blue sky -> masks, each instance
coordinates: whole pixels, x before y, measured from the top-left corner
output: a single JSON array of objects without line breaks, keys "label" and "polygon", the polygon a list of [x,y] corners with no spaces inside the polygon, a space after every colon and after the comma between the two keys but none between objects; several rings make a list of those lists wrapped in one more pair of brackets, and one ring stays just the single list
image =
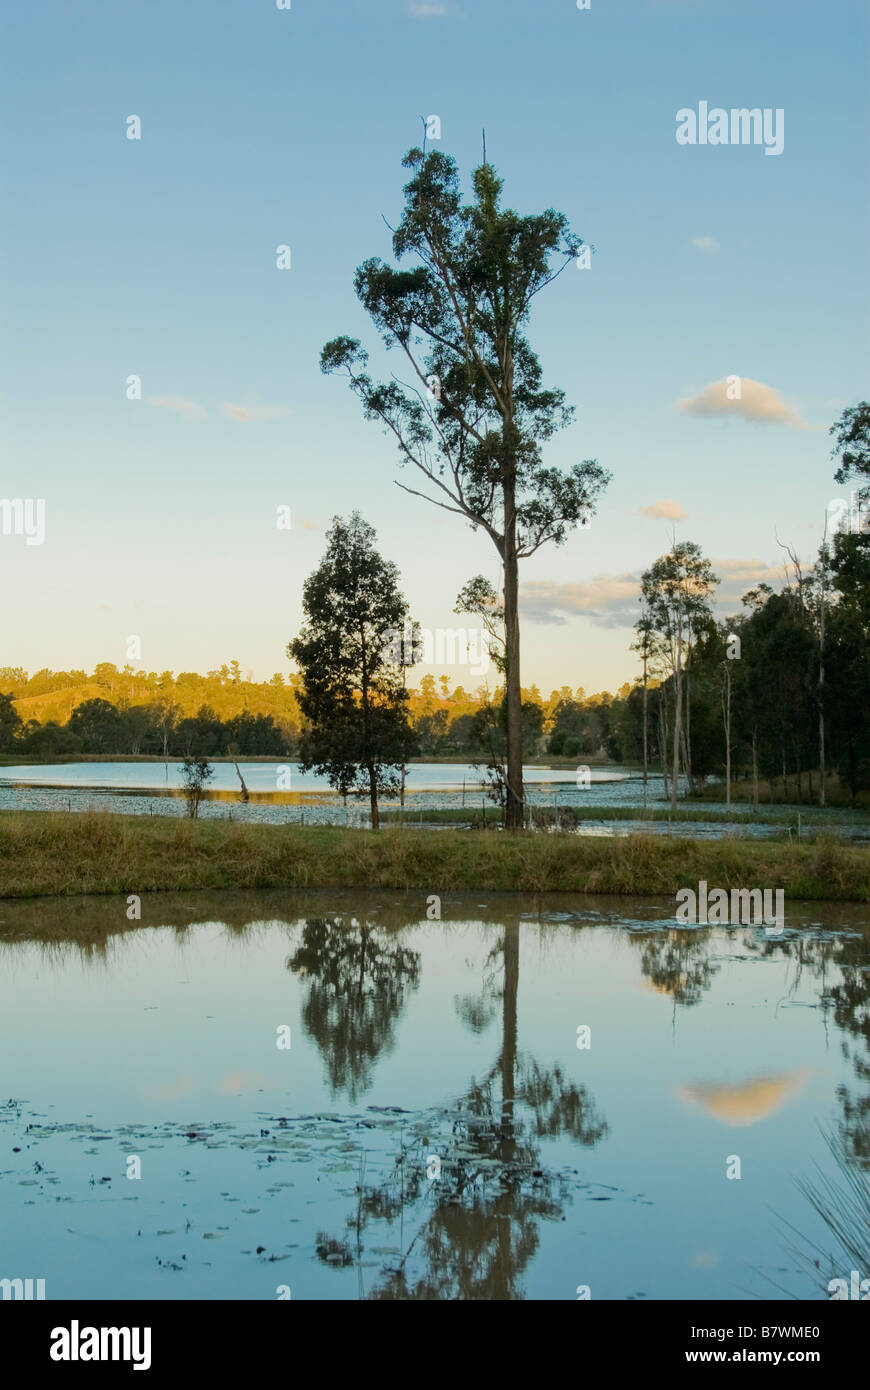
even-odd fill
[{"label": "blue sky", "polygon": [[[3,188],[0,359],[1,496],[46,499],[45,544],[0,535],[0,582],[5,602],[0,664],[71,666],[126,660],[126,637],[140,635],[145,669],[206,670],[234,657],[257,677],[289,669],[283,650],[301,622],[300,584],[318,561],[330,516],[358,508],[377,529],[382,552],[398,563],[416,618],[431,629],[456,627],[455,593],[473,572],[499,578],[491,543],[398,489],[396,452],[338,379],[320,376],[319,348],[339,332],[378,342],[351,289],[355,266],[369,255],[391,256],[388,229],[401,213],[402,154],[421,139],[420,114],[441,117],[442,142],[466,176],[480,158],[481,126],[509,204],[526,213],[554,205],[597,250],[589,270],[570,268],[538,299],[531,331],[546,374],[577,408],[574,424],[548,447],[553,464],[595,457],[614,475],[593,526],[524,564],[523,683],[615,688],[636,669],[628,648],[637,574],[668,547],[671,521],[641,512],[676,503],[678,538],[697,540],[725,578],[726,606],[782,560],[775,535],[812,557],[834,486],[827,428],[844,407],[867,396],[868,24],[864,5],[705,0],[560,0],[294,0],[289,12],[266,0],[149,0],[148,5],[20,0],[6,8],[2,40]],[[784,110],[785,150],[772,158],[759,146],[678,146],[675,112],[699,104]],[[700,414],[680,408],[732,374],[751,384],[745,410]],[[277,245],[291,245],[292,270],[276,270]],[[276,529],[276,507],[292,508],[293,530]],[[130,374],[142,377],[142,401],[125,399]],[[126,139],[127,116],[141,117],[142,140]]]}]

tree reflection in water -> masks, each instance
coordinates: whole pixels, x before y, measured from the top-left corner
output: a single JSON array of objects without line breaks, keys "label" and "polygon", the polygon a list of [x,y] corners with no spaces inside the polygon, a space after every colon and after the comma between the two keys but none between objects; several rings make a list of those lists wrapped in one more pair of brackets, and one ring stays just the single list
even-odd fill
[{"label": "tree reflection in water", "polygon": [[630,933],[629,939],[634,947],[641,949],[641,970],[643,975],[658,992],[670,995],[676,1006],[692,1006],[700,1003],[719,968],[718,964],[710,960],[711,928],[701,928],[657,930]]},{"label": "tree reflection in water", "polygon": [[[374,1223],[399,1224],[398,1260],[386,1267],[370,1299],[413,1299],[514,1300],[523,1297],[518,1280],[538,1248],[540,1221],[560,1219],[572,1188],[572,1174],[544,1170],[540,1142],[566,1136],[589,1148],[605,1136],[608,1129],[587,1089],[568,1080],[559,1064],[547,1067],[519,1051],[517,1010],[520,956],[519,923],[507,924],[488,960],[488,976],[480,999],[457,1001],[459,1016],[478,1032],[499,1006],[502,1020],[500,1047],[491,1067],[445,1110],[410,1119],[393,1171],[386,1182],[368,1183],[362,1156],[355,1212],[348,1216],[346,1236],[318,1234],[317,1258],[336,1266],[357,1259],[362,1297],[363,1232]],[[334,1084],[361,1091],[377,1054],[375,1043],[389,1028],[401,1008],[405,986],[418,978],[417,954],[395,946],[385,949],[369,930],[362,963],[363,937],[355,926],[348,941],[340,919],[306,922],[302,947],[287,964],[310,977],[303,1018],[324,1052]],[[365,1066],[353,1060],[352,1049],[366,1043]],[[344,1004],[338,999],[346,983],[354,997]],[[374,1019],[390,1021],[379,1033],[371,1026]],[[405,1244],[406,1223],[414,1230]],[[366,998],[365,1011],[353,1000]],[[365,966],[370,988],[362,985]]]},{"label": "tree reflection in water", "polygon": [[417,988],[420,976],[420,954],[395,942],[383,928],[339,916],[308,919],[304,925],[301,944],[287,962],[288,969],[306,980],[306,995],[302,1010],[303,1023],[325,1060],[332,1096],[344,1093],[353,1101],[370,1088],[376,1059],[385,1051],[391,1051],[394,1041],[393,1027],[402,1011],[407,993]]},{"label": "tree reflection in water", "polygon": [[[826,1024],[831,1017],[838,1030],[842,1055],[852,1063],[858,1088],[837,1087],[840,1116],[837,1131],[824,1135],[836,1169],[834,1176],[815,1165],[812,1176],[796,1178],[799,1191],[827,1229],[824,1245],[786,1223],[785,1247],[811,1277],[826,1298],[830,1279],[847,1277],[853,1267],[870,1274],[870,1034],[870,978],[866,936],[858,932],[833,934],[825,931],[794,931],[777,938],[762,930],[738,929],[733,938],[741,953],[762,958],[783,957],[787,965],[787,983],[781,1003],[791,1003],[803,983],[810,984]],[[652,985],[673,998],[675,1007],[698,1004],[719,966],[707,958],[714,945],[722,946],[709,928],[633,934],[632,940],[642,948],[641,969]]]}]

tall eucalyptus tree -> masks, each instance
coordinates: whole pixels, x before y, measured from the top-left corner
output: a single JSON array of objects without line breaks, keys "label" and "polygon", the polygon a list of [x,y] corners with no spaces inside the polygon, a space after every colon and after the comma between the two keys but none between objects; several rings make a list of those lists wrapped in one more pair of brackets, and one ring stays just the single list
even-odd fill
[{"label": "tall eucalyptus tree", "polygon": [[519,562],[550,542],[560,545],[573,527],[587,522],[609,477],[594,459],[576,463],[565,471],[543,465],[542,446],[573,417],[561,389],[544,387],[541,365],[526,333],[533,298],[577,258],[584,243],[570,231],[565,216],[552,209],[524,217],[500,205],[502,182],[486,161],[473,172],[473,201],[463,204],[456,161],[442,153],[411,149],[402,163],[410,172],[402,218],[392,237],[395,259],[414,258],[413,268],[400,270],[372,257],[355,272],[355,291],[389,348],[399,350],[410,380],[374,381],[367,371],[368,355],[355,338],[339,337],[326,344],[320,357],[323,372],[344,371],[368,418],[381,421],[397,441],[402,461],[413,465],[423,477],[424,491],[399,483],[404,490],[462,518],[486,532],[497,551],[502,570],[507,740],[506,826],[521,829],[523,818],[519,594]]}]

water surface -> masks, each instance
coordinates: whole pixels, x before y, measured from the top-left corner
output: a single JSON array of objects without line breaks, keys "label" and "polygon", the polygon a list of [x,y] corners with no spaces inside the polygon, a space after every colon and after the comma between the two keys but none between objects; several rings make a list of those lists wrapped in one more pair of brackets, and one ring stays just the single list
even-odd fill
[{"label": "water surface", "polygon": [[840,1163],[868,1163],[868,939],[865,910],[791,905],[782,937],[752,927],[675,929],[672,904],[620,899],[445,896],[440,904],[419,894],[263,894],[145,896],[141,922],[127,921],[126,899],[0,903],[0,1165],[1,1277],[45,1277],[48,1298],[274,1298],[289,1288],[293,1299],[574,1299],[581,1285],[595,1298],[825,1298],[801,1253],[811,1240],[838,1259],[833,1235],[798,1186],[818,1166],[836,1182],[840,1173],[823,1135],[832,1135]]}]

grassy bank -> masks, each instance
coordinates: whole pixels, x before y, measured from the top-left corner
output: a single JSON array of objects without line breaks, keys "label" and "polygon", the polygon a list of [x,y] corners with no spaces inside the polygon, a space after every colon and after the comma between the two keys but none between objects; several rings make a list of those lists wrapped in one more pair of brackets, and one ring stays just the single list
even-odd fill
[{"label": "grassy bank", "polygon": [[[531,808],[535,827],[612,821],[629,822],[649,821],[679,825],[697,822],[739,826],[764,824],[779,827],[784,834],[798,829],[798,814],[801,826],[867,825],[870,818],[866,810],[852,810],[840,807],[823,810],[804,809],[791,806],[764,806],[757,811],[750,809],[719,810],[681,802],[676,812],[660,804],[645,810],[639,806],[609,806],[535,805]],[[429,824],[460,824],[477,828],[493,827],[500,819],[498,808],[491,804],[485,809],[472,803],[462,808],[418,808],[412,794],[408,794],[404,810],[384,809],[381,814],[383,822],[413,824],[420,819]]]},{"label": "grassy bank", "polygon": [[90,813],[11,812],[0,815],[0,897],[181,891],[198,889],[337,888],[417,889],[430,893],[455,890],[604,893],[669,896],[704,879],[713,887],[782,888],[788,898],[870,902],[870,852],[823,838],[811,844],[726,840],[709,842],[638,835],[609,839],[554,835],[508,835],[496,832],[422,832],[391,827],[376,833],[328,827],[270,826],[221,821],[196,822]]}]

